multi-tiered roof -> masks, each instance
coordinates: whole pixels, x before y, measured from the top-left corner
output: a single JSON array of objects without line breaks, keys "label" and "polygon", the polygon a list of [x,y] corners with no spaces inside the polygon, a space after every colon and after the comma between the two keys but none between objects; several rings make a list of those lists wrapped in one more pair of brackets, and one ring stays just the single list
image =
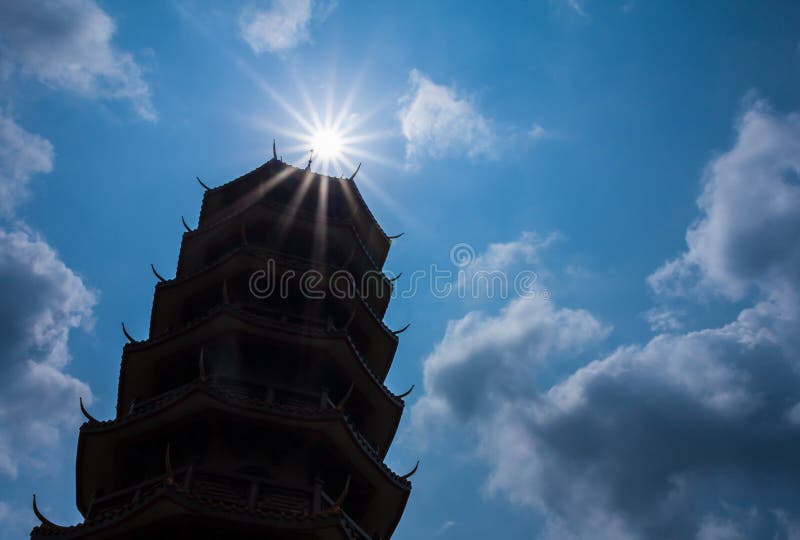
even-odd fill
[{"label": "multi-tiered roof", "polygon": [[397,476],[383,462],[403,412],[403,399],[383,386],[399,340],[382,322],[393,284],[381,271],[391,243],[362,198],[352,178],[331,178],[287,165],[275,157],[261,167],[221,187],[206,190],[197,229],[184,233],[175,278],[167,281],[158,274],[148,339],[126,343],[123,351],[115,419],[102,422],[90,417],[80,430],[76,463],[77,505],[85,520],[80,526],[62,527],[50,522],[33,506],[43,523],[31,532],[32,539],[47,537],[107,539],[162,538],[389,539],[402,514],[411,488],[408,476]]}]

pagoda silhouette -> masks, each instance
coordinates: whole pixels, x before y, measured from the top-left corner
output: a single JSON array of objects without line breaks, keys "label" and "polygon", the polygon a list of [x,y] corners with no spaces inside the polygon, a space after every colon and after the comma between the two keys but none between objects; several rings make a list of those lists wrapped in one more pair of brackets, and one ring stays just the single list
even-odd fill
[{"label": "pagoda silhouette", "polygon": [[326,176],[292,166],[279,159],[273,143],[273,159],[236,180],[212,189],[198,180],[205,189],[198,227],[183,234],[175,279],[166,280],[152,267],[157,278],[148,338],[137,342],[122,324],[128,343],[123,347],[115,419],[99,422],[79,403],[88,421],[80,427],[76,463],[76,502],[84,522],[67,527],[54,524],[42,515],[33,497],[33,509],[41,524],[32,529],[31,538],[116,539],[388,539],[396,528],[410,493],[409,475],[397,476],[383,463],[403,411],[405,394],[395,395],[384,386],[402,330],[392,331],[382,323],[394,283],[381,271],[393,238],[384,233],[358,191],[353,178]]}]

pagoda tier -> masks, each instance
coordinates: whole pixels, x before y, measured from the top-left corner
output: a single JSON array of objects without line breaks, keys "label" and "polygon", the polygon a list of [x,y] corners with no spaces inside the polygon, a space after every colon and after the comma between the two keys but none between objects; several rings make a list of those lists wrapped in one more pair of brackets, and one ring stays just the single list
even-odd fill
[{"label": "pagoda tier", "polygon": [[[181,327],[208,312],[209,308],[224,302],[224,293],[228,294],[228,303],[254,313],[266,310],[285,313],[289,317],[300,317],[327,322],[337,327],[348,327],[349,334],[362,355],[380,372],[386,372],[396,350],[399,338],[383,322],[364,298],[359,284],[343,280],[348,276],[326,266],[315,266],[306,261],[282,257],[278,254],[249,247],[240,247],[202,271],[185,277],[161,283],[156,286],[150,325],[150,336],[155,337]],[[375,281],[366,284],[365,294],[375,290]],[[259,271],[264,272],[258,280],[252,277]]]},{"label": "pagoda tier", "polygon": [[169,484],[161,477],[141,483],[107,497],[97,498],[98,512],[78,526],[62,527],[46,523],[33,529],[30,537],[36,540],[48,538],[64,539],[119,540],[172,540],[186,538],[207,538],[231,540],[253,540],[255,533],[274,540],[374,540],[347,513],[331,511],[337,504],[320,481],[309,490],[253,479],[253,475],[222,475],[193,467],[174,469]]},{"label": "pagoda tier", "polygon": [[[170,463],[174,467],[194,465],[223,473],[254,473],[260,477],[299,487],[311,487],[316,477],[340,491],[350,476],[348,494],[342,505],[345,512],[367,529],[385,537],[392,531],[387,528],[401,516],[411,485],[384,466],[373,448],[332,402],[320,403],[326,397],[278,391],[270,396],[260,388],[249,387],[233,381],[209,380],[178,389],[143,410],[122,420],[84,425],[80,432],[76,472],[78,479],[78,508],[88,518],[92,518],[92,496],[116,492],[148,478],[165,475],[165,448],[170,445]],[[158,432],[151,431],[152,422],[162,427]],[[395,516],[387,523],[387,516]],[[238,443],[247,441],[246,447]]]},{"label": "pagoda tier", "polygon": [[372,258],[352,224],[319,219],[296,212],[288,222],[285,210],[273,204],[262,201],[244,209],[241,213],[229,217],[206,229],[199,229],[185,233],[179,258],[177,277],[203,270],[219,258],[245,244],[308,260],[323,261],[339,269],[348,271],[357,282],[373,281],[382,286],[372,293],[372,301],[382,316],[388,304],[391,291],[391,282],[381,271],[381,266]]},{"label": "pagoda tier", "polygon": [[411,488],[407,475],[400,477],[382,464],[403,412],[403,399],[383,386],[398,345],[398,335],[381,322],[392,293],[392,281],[381,272],[391,242],[365,204],[352,179],[332,178],[301,170],[274,159],[236,180],[205,192],[198,229],[184,233],[175,280],[160,278],[154,294],[148,339],[128,343],[123,350],[115,419],[100,423],[84,410],[89,421],[80,428],[76,465],[76,499],[85,523],[72,527],[58,527],[39,514],[42,524],[31,532],[32,538],[55,537],[105,539],[184,538],[359,539],[389,539],[402,514]]},{"label": "pagoda tier", "polygon": [[376,446],[387,450],[396,430],[403,408],[403,401],[388,390],[364,361],[345,331],[327,328],[321,325],[315,327],[279,317],[271,320],[264,316],[255,316],[232,307],[219,307],[189,327],[159,338],[127,345],[124,350],[118,394],[117,417],[123,417],[142,403],[200,377],[200,355],[205,376],[231,377],[273,388],[291,388],[317,394],[323,392],[340,401],[347,394],[348,398],[342,405],[368,439],[376,442]]},{"label": "pagoda tier", "polygon": [[217,188],[208,190],[204,198],[200,216],[200,228],[207,227],[226,217],[265,199],[287,208],[289,215],[299,213],[315,216],[324,216],[351,223],[364,241],[372,257],[381,268],[388,253],[391,240],[380,227],[364,201],[353,179],[339,179],[316,174],[308,170],[301,170],[274,159],[234,181]]}]

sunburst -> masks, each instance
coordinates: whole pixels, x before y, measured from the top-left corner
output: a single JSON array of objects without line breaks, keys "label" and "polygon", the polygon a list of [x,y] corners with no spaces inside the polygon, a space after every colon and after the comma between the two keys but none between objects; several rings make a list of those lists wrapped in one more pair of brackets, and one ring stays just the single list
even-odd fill
[{"label": "sunburst", "polygon": [[[279,93],[255,70],[240,62],[242,69],[287,116],[280,124],[268,118],[275,118],[274,112],[250,116],[249,120],[264,136],[264,146],[271,145],[273,138],[278,138],[279,158],[299,168],[305,169],[311,159],[311,170],[327,176],[346,177],[354,173],[360,163],[365,163],[358,174],[360,186],[368,191],[385,205],[387,209],[403,221],[418,227],[423,227],[411,214],[386,192],[384,186],[371,177],[369,163],[376,164],[402,171],[404,164],[374,151],[376,147],[399,136],[395,126],[376,130],[367,128],[394,102],[380,103],[365,111],[355,107],[359,76],[352,79],[353,83],[341,101],[336,101],[333,90],[336,74],[330,74],[326,95],[312,99],[308,93],[301,78],[295,76],[296,90],[290,94],[301,97],[302,105],[298,106],[286,97],[287,93]],[[327,193],[321,194],[323,200],[327,199]]]}]

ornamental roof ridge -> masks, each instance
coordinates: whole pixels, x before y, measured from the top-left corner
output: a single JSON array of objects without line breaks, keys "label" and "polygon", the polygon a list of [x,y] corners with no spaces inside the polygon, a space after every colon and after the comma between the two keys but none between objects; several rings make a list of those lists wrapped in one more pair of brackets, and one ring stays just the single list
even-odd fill
[{"label": "ornamental roof ridge", "polygon": [[[203,275],[212,269],[227,262],[241,252],[249,253],[257,257],[262,257],[262,253],[267,253],[273,258],[288,262],[287,266],[294,262],[313,267],[321,268],[330,273],[345,269],[339,266],[328,263],[322,263],[309,259],[272,250],[245,245],[239,245],[227,252],[211,263],[191,273],[156,283],[155,288],[169,288]],[[356,284],[356,296],[372,316],[395,341],[399,341],[396,334],[386,325],[360,293],[360,290]],[[378,270],[382,279],[390,282],[383,272]]]},{"label": "ornamental roof ridge", "polygon": [[140,413],[136,413],[120,418],[95,423],[87,422],[80,427],[80,433],[89,433],[121,428],[127,425],[137,422],[186,400],[195,393],[202,393],[224,405],[245,408],[259,412],[278,411],[288,413],[296,417],[310,417],[325,418],[340,421],[356,443],[383,472],[403,488],[410,489],[411,483],[390,469],[381,459],[377,451],[363,436],[345,413],[335,408],[324,409],[312,407],[306,407],[285,403],[269,402],[265,400],[243,396],[233,392],[225,392],[226,385],[216,385],[208,380],[206,383],[196,382],[187,384],[165,395],[165,399],[159,401]]}]

